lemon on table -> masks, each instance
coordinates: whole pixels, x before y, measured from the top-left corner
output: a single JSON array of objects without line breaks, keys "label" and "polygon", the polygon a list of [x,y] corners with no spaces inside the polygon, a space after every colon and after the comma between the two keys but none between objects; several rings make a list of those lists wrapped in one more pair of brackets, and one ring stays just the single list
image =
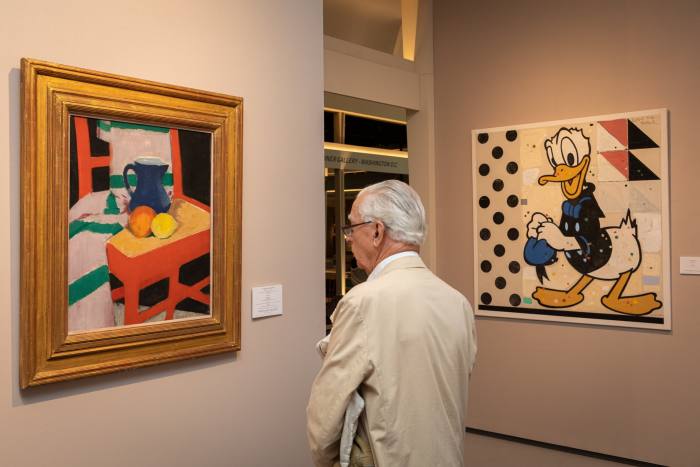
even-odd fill
[{"label": "lemon on table", "polygon": [[151,230],[156,237],[162,239],[169,238],[173,234],[177,227],[177,222],[172,215],[165,213],[160,213],[154,217],[151,223]]}]

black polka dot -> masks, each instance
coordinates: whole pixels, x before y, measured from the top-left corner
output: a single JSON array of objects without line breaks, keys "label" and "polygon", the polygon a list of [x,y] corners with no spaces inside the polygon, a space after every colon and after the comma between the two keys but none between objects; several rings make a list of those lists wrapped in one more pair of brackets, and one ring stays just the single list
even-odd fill
[{"label": "black polka dot", "polygon": [[487,208],[490,204],[490,200],[487,196],[483,196],[479,198],[479,203],[480,207],[485,208]]},{"label": "black polka dot", "polygon": [[495,280],[495,284],[498,289],[502,289],[506,287],[506,282],[505,278],[498,276]]},{"label": "black polka dot", "polygon": [[507,140],[512,142],[513,141],[517,138],[517,131],[513,130],[510,130],[506,132],[506,138]]},{"label": "black polka dot", "polygon": [[490,168],[489,165],[484,163],[480,165],[478,170],[479,170],[480,175],[485,176],[490,172]]},{"label": "black polka dot", "polygon": [[483,293],[481,296],[481,301],[482,303],[487,305],[491,303],[492,299],[491,295],[488,293]]},{"label": "black polka dot", "polygon": [[480,231],[480,238],[485,241],[489,239],[491,235],[490,230],[486,228],[482,228]]},{"label": "black polka dot", "polygon": [[509,299],[510,304],[513,306],[519,306],[521,302],[521,300],[520,296],[516,294],[512,294]]},{"label": "black polka dot", "polygon": [[519,203],[519,197],[516,195],[509,195],[507,199],[507,205],[510,207],[516,207]]},{"label": "black polka dot", "polygon": [[477,139],[479,143],[483,144],[487,142],[489,138],[489,135],[486,133],[480,133],[479,135],[478,133]]},{"label": "black polka dot", "polygon": [[498,192],[499,191],[500,191],[503,189],[504,185],[503,181],[500,179],[496,179],[492,184],[493,189]]},{"label": "black polka dot", "polygon": [[510,272],[514,274],[517,274],[520,270],[520,264],[516,261],[511,261],[508,267]]},{"label": "black polka dot", "polygon": [[492,156],[496,159],[500,159],[503,155],[503,149],[499,146],[497,146],[493,148],[492,152]]},{"label": "black polka dot", "polygon": [[491,270],[492,266],[490,262],[486,260],[481,262],[480,267],[483,272],[487,273]]},{"label": "black polka dot", "polygon": [[516,162],[512,161],[507,164],[506,169],[509,174],[513,174],[517,173],[518,169],[518,165]]},{"label": "black polka dot", "polygon": [[503,245],[499,244],[497,244],[494,248],[493,250],[495,255],[499,257],[502,257],[505,253],[505,248]]},{"label": "black polka dot", "polygon": [[519,236],[519,232],[518,229],[514,228],[512,228],[508,230],[507,235],[510,240],[517,240]]},{"label": "black polka dot", "polygon": [[500,212],[496,212],[493,216],[493,221],[494,223],[499,225],[503,223],[504,221],[504,215]]}]

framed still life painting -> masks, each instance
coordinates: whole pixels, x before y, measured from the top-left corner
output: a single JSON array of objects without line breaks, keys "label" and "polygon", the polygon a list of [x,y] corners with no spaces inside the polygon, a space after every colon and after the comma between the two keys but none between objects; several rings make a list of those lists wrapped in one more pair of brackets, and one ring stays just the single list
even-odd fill
[{"label": "framed still life painting", "polygon": [[670,280],[667,110],[661,109],[497,128],[474,130],[472,134],[474,209],[475,298],[477,315],[670,330]]},{"label": "framed still life painting", "polygon": [[21,172],[22,216],[20,382],[23,387],[240,349],[242,102],[240,98],[38,61],[22,59],[22,141]]}]

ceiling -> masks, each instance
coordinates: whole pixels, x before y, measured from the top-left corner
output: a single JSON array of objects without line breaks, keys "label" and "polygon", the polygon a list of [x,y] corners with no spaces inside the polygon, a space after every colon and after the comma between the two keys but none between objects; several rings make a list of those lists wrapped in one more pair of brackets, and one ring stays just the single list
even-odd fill
[{"label": "ceiling", "polygon": [[396,44],[401,32],[402,17],[401,12],[401,0],[324,0],[324,34],[333,37],[387,53],[394,54]]}]

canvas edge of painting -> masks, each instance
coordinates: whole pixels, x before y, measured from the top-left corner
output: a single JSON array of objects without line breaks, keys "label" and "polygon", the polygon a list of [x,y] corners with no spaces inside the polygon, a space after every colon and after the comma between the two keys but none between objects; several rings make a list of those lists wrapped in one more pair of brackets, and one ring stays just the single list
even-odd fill
[{"label": "canvas edge of painting", "polygon": [[543,314],[530,314],[483,310],[479,309],[479,300],[478,235],[477,210],[473,209],[472,222],[473,250],[474,254],[473,267],[473,284],[475,316],[481,318],[547,322],[574,325],[615,327],[662,331],[671,331],[671,276],[670,238],[669,171],[669,120],[667,107],[642,110],[530,123],[471,129],[471,140],[472,202],[475,203],[478,192],[477,187],[477,158],[476,154],[477,138],[480,133],[487,133],[527,129],[568,124],[573,124],[606,119],[633,118],[654,114],[660,116],[661,142],[661,155],[662,190],[661,197],[662,233],[663,237],[662,246],[663,259],[662,263],[664,300],[663,307],[663,322],[659,324],[630,321],[616,321],[600,319],[554,316]]}]

